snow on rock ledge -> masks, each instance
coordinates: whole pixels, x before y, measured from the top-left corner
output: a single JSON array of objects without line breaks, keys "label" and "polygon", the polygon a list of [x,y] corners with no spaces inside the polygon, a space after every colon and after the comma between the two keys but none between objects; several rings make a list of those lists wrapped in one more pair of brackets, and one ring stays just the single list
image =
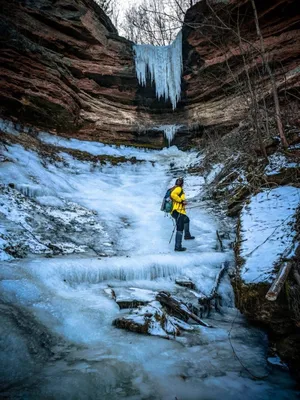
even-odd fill
[{"label": "snow on rock ledge", "polygon": [[284,186],[259,193],[251,198],[250,203],[244,206],[241,215],[241,225],[240,240],[241,242],[240,255],[245,262],[241,270],[241,279],[246,283],[270,282],[274,277],[274,263],[277,262],[282,254],[286,257],[291,256],[293,251],[293,241],[295,234],[293,227],[295,212],[300,203],[300,189],[290,186]]},{"label": "snow on rock ledge", "polygon": [[174,338],[180,334],[180,328],[184,330],[193,330],[193,327],[174,317],[167,315],[163,310],[161,304],[157,301],[153,301],[145,306],[134,310],[129,314],[115,319],[113,323],[117,328],[125,329],[133,332],[147,334],[161,337],[169,339]]}]

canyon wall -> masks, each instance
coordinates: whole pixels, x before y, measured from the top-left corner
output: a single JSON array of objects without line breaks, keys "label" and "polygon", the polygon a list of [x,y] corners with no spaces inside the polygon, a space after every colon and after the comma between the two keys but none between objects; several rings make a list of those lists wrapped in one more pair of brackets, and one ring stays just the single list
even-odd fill
[{"label": "canyon wall", "polygon": [[[41,130],[53,131],[65,136],[119,144],[142,144],[160,147],[165,144],[162,133],[150,127],[171,124],[184,125],[174,144],[189,145],[208,127],[224,133],[236,126],[246,117],[249,107],[246,68],[260,99],[271,100],[271,87],[269,77],[264,67],[253,17],[250,0],[234,0],[212,4],[202,0],[188,11],[183,29],[183,53],[184,63],[182,100],[174,112],[170,103],[156,100],[154,88],[149,85],[144,89],[139,86],[136,78],[132,47],[132,43],[118,35],[110,20],[93,0],[21,0],[0,0],[1,11],[0,22],[2,39],[0,43],[0,117],[31,125]],[[265,40],[265,53],[274,73],[277,85],[282,95],[281,100],[288,105],[289,123],[300,124],[298,100],[300,80],[299,53],[300,26],[297,0],[270,0],[257,3],[260,26]],[[254,49],[251,57],[243,55],[247,45]]]},{"label": "canyon wall", "polygon": [[[145,134],[145,128],[172,122],[175,115],[169,106],[155,100],[154,88],[143,89],[139,87],[135,72],[132,43],[120,37],[109,19],[93,0],[59,0],[54,2],[49,0],[14,0],[10,1],[0,0],[1,12],[0,23],[1,27],[0,78],[0,114],[2,118],[29,124],[39,129],[57,132],[62,135],[105,142],[118,143],[146,142],[155,146],[161,146],[163,142],[162,132],[152,131]],[[161,105],[165,109],[162,115]]]},{"label": "canyon wall", "polygon": [[[293,103],[295,96],[299,96],[300,82],[300,50],[299,46],[300,38],[300,22],[299,5],[297,1],[276,0],[256,1],[257,10],[260,29],[264,39],[264,52],[256,30],[253,9],[249,0],[232,0],[225,2],[217,2],[211,7],[212,2],[201,1],[187,11],[183,32],[184,36],[184,98],[183,105],[186,111],[186,118],[190,124],[199,124],[203,126],[230,127],[240,123],[246,116],[251,102],[247,77],[258,100],[266,99],[268,103],[272,102],[270,77],[264,65],[263,54],[271,67],[281,98],[281,103]],[[299,102],[294,110],[290,113],[288,122],[300,125],[299,113],[297,117],[294,112],[299,112]]]}]

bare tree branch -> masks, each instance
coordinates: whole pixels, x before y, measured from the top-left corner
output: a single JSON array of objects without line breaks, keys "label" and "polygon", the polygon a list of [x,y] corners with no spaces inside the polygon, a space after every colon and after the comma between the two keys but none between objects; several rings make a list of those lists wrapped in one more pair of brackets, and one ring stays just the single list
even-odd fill
[{"label": "bare tree branch", "polygon": [[140,4],[132,6],[125,14],[125,19],[121,27],[122,33],[129,39],[138,44],[169,45],[175,38],[182,25],[186,11],[190,6],[195,4],[199,0],[145,0]]}]

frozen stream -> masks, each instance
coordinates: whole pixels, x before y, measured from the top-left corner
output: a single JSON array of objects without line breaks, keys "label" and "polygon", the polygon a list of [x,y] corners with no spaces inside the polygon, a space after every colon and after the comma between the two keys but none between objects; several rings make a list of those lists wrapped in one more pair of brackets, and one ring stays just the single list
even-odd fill
[{"label": "frozen stream", "polygon": [[[61,154],[64,163],[42,161],[36,153],[25,150],[17,145],[7,146],[3,155],[10,161],[1,164],[0,170],[3,185],[1,195],[1,232],[8,234],[22,224],[30,230],[32,226],[25,217],[30,214],[36,221],[47,215],[60,218],[63,224],[70,214],[66,207],[72,203],[94,211],[96,228],[90,234],[82,230],[77,238],[77,253],[49,258],[43,246],[28,238],[32,252],[26,259],[16,260],[3,256],[0,273],[1,305],[1,385],[4,398],[15,399],[99,399],[103,400],[126,399],[130,400],[255,399],[292,399],[298,397],[288,372],[267,365],[267,340],[264,332],[249,326],[234,307],[233,294],[228,277],[223,280],[220,289],[223,300],[222,314],[212,313],[208,322],[214,325],[214,330],[193,324],[194,331],[185,332],[174,340],[128,332],[114,327],[112,321],[129,310],[120,310],[115,301],[108,296],[106,289],[112,287],[119,290],[133,288],[156,291],[165,290],[184,298],[185,289],[175,284],[176,276],[190,277],[195,283],[197,289],[208,295],[223,261],[232,259],[231,251],[217,252],[216,230],[220,226],[211,209],[204,203],[190,210],[191,230],[196,237],[196,241],[185,243],[188,252],[179,255],[173,251],[174,243],[168,244],[174,224],[160,212],[161,197],[179,174],[186,177],[185,191],[188,198],[198,199],[204,181],[201,177],[188,175],[185,168],[200,161],[195,153],[184,153],[173,147],[159,151],[149,151],[62,140],[43,134],[43,140],[67,147],[80,148],[93,154],[105,154],[116,156],[135,157],[142,162],[102,166],[76,160],[65,154]],[[236,358],[231,343],[243,364],[253,375],[267,378],[255,381]],[[40,208],[28,210],[25,205],[32,201]],[[6,185],[15,183],[15,189],[7,192]],[[84,252],[80,247],[80,234],[82,242],[87,246]],[[41,231],[34,231],[34,237],[42,238]],[[15,200],[20,191],[24,199]],[[52,240],[58,240],[54,231]],[[92,251],[97,246],[97,255]]]}]

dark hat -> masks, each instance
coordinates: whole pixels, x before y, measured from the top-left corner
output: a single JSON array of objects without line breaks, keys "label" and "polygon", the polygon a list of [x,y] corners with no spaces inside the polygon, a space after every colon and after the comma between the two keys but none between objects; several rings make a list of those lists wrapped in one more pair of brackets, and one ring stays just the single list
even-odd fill
[{"label": "dark hat", "polygon": [[184,178],[182,177],[178,177],[176,180],[175,185],[179,186],[183,185],[184,182]]}]

